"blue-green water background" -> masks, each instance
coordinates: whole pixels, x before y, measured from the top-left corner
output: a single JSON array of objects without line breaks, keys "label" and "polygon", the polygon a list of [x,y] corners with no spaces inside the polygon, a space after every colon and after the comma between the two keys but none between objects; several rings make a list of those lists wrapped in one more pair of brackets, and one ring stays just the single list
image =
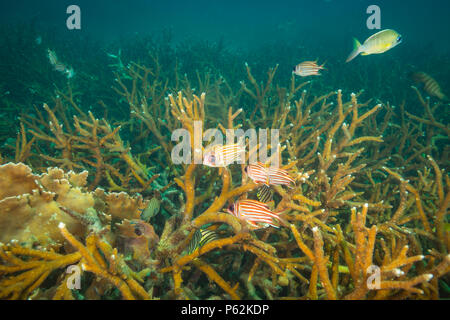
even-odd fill
[{"label": "blue-green water background", "polygon": [[126,1],[84,0],[72,1],[62,0],[20,1],[3,1],[0,5],[0,15],[2,22],[14,22],[34,19],[42,25],[64,30],[66,17],[65,10],[71,4],[78,4],[82,11],[82,33],[99,39],[109,39],[122,35],[126,36],[136,32],[141,33],[154,33],[166,28],[171,28],[178,39],[188,36],[214,40],[223,35],[232,46],[238,47],[256,45],[272,40],[281,39],[291,42],[314,41],[308,45],[323,45],[333,52],[339,50],[336,45],[347,46],[350,34],[364,39],[372,32],[366,28],[366,8],[370,5],[377,5],[381,8],[382,20],[382,28],[393,28],[401,31],[410,45],[427,45],[438,46],[443,49],[449,49],[450,27],[448,16],[450,9],[450,2],[445,0],[416,1],[394,0],[389,1],[341,0],[284,0],[278,1],[260,0],[193,0],[189,1],[175,0],[162,1],[142,0]]}]

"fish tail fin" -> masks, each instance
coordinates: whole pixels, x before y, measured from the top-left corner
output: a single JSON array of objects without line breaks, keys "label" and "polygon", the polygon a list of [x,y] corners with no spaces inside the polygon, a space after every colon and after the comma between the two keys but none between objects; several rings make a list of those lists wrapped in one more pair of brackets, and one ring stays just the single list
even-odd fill
[{"label": "fish tail fin", "polygon": [[361,45],[359,41],[355,38],[353,38],[354,42],[354,48],[353,50],[348,57],[346,61],[346,63],[350,62],[352,60],[361,53]]}]

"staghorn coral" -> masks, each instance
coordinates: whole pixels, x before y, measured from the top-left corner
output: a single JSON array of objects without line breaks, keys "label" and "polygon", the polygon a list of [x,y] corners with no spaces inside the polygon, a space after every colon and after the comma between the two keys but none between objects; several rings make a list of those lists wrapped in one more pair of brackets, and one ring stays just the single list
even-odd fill
[{"label": "staghorn coral", "polygon": [[[8,245],[0,244],[0,258],[2,262],[0,266],[0,299],[28,299],[33,293],[47,278],[53,271],[78,263],[81,257],[80,253],[76,252],[71,254],[65,255],[45,251],[26,248],[19,246],[16,241]],[[55,294],[55,298],[60,298],[71,299],[72,295],[68,293],[66,283],[64,280]]]},{"label": "staghorn coral", "polygon": [[82,257],[81,266],[84,271],[92,272],[97,276],[110,282],[119,289],[124,299],[129,300],[133,300],[137,297],[144,299],[150,299],[149,295],[139,284],[136,280],[142,281],[141,276],[130,269],[125,262],[122,257],[118,254],[117,249],[113,249],[109,244],[98,237],[94,234],[90,234],[86,239],[86,247],[81,243],[69,232],[64,224],[60,223],[58,227],[64,237],[72,246],[76,248]]},{"label": "staghorn coral", "polygon": [[[86,167],[95,174],[93,180],[89,182],[89,189],[94,190],[106,177],[107,185],[111,191],[125,191],[132,179],[138,182],[134,191],[145,191],[150,188],[151,183],[160,175],[154,175],[149,178],[149,172],[134,159],[129,152],[131,148],[127,147],[118,134],[120,126],[113,129],[105,120],[96,120],[91,112],[85,114],[75,103],[72,97],[65,98],[79,113],[80,119],[74,115],[73,127],[69,125],[62,103],[61,99],[56,100],[55,110],[51,110],[45,103],[43,107],[51,121],[47,123],[43,114],[38,109],[39,119],[25,116],[22,120],[29,128],[34,137],[40,142],[45,142],[53,144],[55,148],[61,150],[59,157],[52,157],[40,152],[39,157],[48,161],[58,164],[61,168],[78,169]],[[120,159],[123,163],[112,165],[115,159]],[[56,116],[56,111],[63,118],[60,122]],[[118,179],[120,183],[115,182],[114,178]],[[66,132],[61,122],[65,124]],[[42,125],[46,130],[41,129]]]},{"label": "staghorn coral", "polygon": [[[84,268],[83,278],[90,274],[102,280],[98,285],[103,293],[112,287],[121,298],[204,299],[210,298],[253,299],[439,299],[439,281],[447,281],[450,268],[449,247],[449,232],[446,227],[450,185],[448,175],[439,167],[447,165],[444,158],[422,157],[424,142],[416,139],[416,130],[400,124],[400,134],[393,129],[394,116],[391,105],[359,101],[363,93],[351,94],[348,102],[341,90],[316,97],[304,88],[308,83],[297,84],[293,76],[287,88],[273,85],[277,68],[269,70],[267,81],[259,85],[246,65],[251,87],[242,82],[239,95],[205,82],[202,87],[206,92],[196,96],[188,84],[175,94],[169,84],[161,84],[157,60],[155,70],[136,65],[129,69],[130,80],[118,78],[116,91],[125,99],[135,120],[132,129],[162,146],[161,152],[139,162],[139,152],[128,149],[118,134],[105,120],[96,120],[91,113],[75,123],[75,128],[63,130],[57,117],[65,118],[59,107],[45,110],[53,122],[30,120],[26,122],[39,142],[50,140],[70,157],[65,162],[61,155],[52,158],[57,163],[93,171],[94,178],[89,186],[91,190],[104,182],[110,189],[124,192],[109,194],[100,189],[80,192],[92,196],[95,212],[103,217],[95,229],[83,215],[94,212],[88,208],[67,208],[60,211],[86,228],[76,235],[66,221],[56,230],[76,252],[67,254],[60,246],[54,260],[63,261],[67,256]],[[194,136],[194,121],[200,121],[203,129],[213,125],[223,131],[244,126],[280,128],[282,166],[297,180],[294,188],[275,187],[275,209],[289,223],[287,227],[250,231],[245,223],[222,210],[236,199],[253,197],[258,186],[247,177],[242,166],[234,165],[227,168],[208,168],[194,163],[179,165],[164,162],[172,147],[167,131],[182,127]],[[149,184],[145,173],[149,167],[159,168],[161,176],[177,185],[159,185],[153,199],[161,199],[160,214],[141,215],[141,211],[149,208],[149,203],[140,196],[130,198],[124,191],[147,191]],[[185,252],[196,229],[206,226],[215,228],[218,238],[189,253]],[[211,121],[208,115],[208,102],[221,105],[226,118],[220,123]],[[7,297],[28,298],[40,285],[29,286],[36,279],[24,272],[29,289]],[[26,263],[10,257],[21,253],[7,249],[1,263],[9,267]],[[4,271],[4,288],[18,280],[14,275]],[[59,297],[69,297],[60,279],[56,285]],[[19,177],[15,184],[28,183],[34,188],[32,180]],[[445,129],[434,123],[421,119],[422,125]],[[50,178],[46,186],[54,192],[56,183]],[[49,269],[41,268],[37,274],[44,279]],[[234,111],[239,100],[245,101],[245,107]],[[52,132],[38,131],[37,122]],[[29,251],[40,262],[45,256]],[[88,297],[101,298],[92,288]],[[385,142],[401,139],[397,147]],[[378,269],[380,277],[372,283],[372,277]],[[60,181],[66,173],[56,170]],[[63,268],[65,263],[55,263],[55,268]],[[116,185],[110,173],[121,181]],[[155,149],[150,143],[145,148]],[[402,116],[411,116],[402,110]],[[205,275],[209,281],[200,281]]]}]

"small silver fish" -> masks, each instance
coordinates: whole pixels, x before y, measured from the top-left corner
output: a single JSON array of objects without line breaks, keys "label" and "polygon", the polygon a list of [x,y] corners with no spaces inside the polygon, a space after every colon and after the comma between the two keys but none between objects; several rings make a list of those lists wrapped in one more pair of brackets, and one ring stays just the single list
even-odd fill
[{"label": "small silver fish", "polygon": [[75,70],[71,67],[67,67],[64,63],[60,62],[55,52],[49,49],[47,49],[47,55],[50,63],[56,71],[63,73],[66,77],[70,79],[71,78],[75,75]]},{"label": "small silver fish", "polygon": [[294,67],[293,72],[295,74],[302,77],[310,76],[315,75],[322,75],[318,72],[320,72],[320,70],[325,69],[323,64],[319,66],[316,61],[305,61],[301,63]]}]

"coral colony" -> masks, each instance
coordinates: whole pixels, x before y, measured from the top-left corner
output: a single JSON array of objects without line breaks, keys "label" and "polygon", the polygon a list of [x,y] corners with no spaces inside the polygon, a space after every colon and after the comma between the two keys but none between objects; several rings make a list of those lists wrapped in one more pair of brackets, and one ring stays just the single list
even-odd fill
[{"label": "coral colony", "polygon": [[[444,96],[436,81],[422,72],[413,76],[435,95],[426,99],[423,88],[405,88],[422,112],[412,112],[402,103],[395,108],[391,103],[368,98],[365,94],[321,89],[295,74],[283,81],[275,79],[278,66],[269,69],[267,76],[257,76],[248,64],[241,63],[246,80],[228,79],[198,70],[192,79],[161,63],[170,60],[154,51],[148,64],[129,61],[122,54],[119,66],[112,65],[114,77],[112,89],[96,79],[92,92],[79,87],[80,77],[90,78],[89,72],[77,66],[75,75],[57,59],[55,51],[49,51],[46,71],[60,84],[52,91],[41,92],[43,104],[26,106],[17,121],[19,130],[15,143],[6,131],[0,131],[4,144],[0,151],[0,299],[437,299],[448,294],[450,237],[447,211],[450,203],[450,180],[447,172],[449,127],[438,115]],[[273,141],[259,138],[255,144],[249,136],[223,146],[211,146],[196,129],[204,133],[209,129],[216,129],[222,134],[239,129],[277,129],[278,141],[266,161],[259,158],[260,151],[271,149]],[[184,142],[188,147],[182,159],[199,157],[200,161],[172,161],[173,151],[180,141],[172,139],[172,132],[184,129]],[[83,105],[79,90],[94,94],[97,104]],[[47,58],[44,51],[41,58],[43,67]],[[297,69],[302,74],[309,65]],[[116,108],[107,107],[116,100]]]}]

